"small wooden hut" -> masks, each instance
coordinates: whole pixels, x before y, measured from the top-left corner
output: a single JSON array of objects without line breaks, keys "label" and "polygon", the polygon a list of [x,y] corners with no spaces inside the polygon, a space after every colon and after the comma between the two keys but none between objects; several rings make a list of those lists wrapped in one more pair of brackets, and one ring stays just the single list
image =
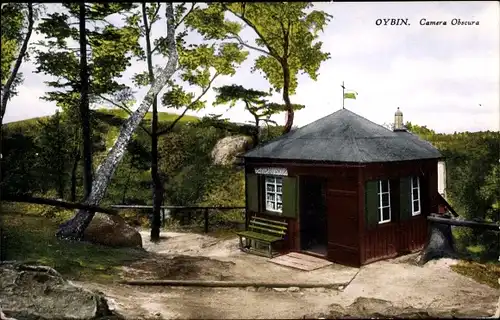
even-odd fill
[{"label": "small wooden hut", "polygon": [[243,156],[244,160],[246,184],[246,209],[247,225],[256,218],[286,222],[286,228],[282,245],[275,248],[282,253],[296,251],[324,257],[331,261],[346,265],[357,266],[422,249],[426,241],[428,226],[426,216],[439,210],[437,167],[442,155],[431,144],[408,132],[403,125],[402,114],[398,109],[395,115],[394,129],[390,130],[372,122],[346,109],[340,110],[249,151]]}]

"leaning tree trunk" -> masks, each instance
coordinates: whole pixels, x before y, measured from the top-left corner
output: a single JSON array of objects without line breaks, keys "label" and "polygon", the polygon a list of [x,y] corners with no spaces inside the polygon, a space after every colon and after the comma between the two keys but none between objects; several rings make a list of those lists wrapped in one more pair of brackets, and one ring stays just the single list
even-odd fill
[{"label": "leaning tree trunk", "polygon": [[[158,98],[156,94],[153,99],[152,111],[151,134],[151,167],[152,189],[153,206],[151,224],[151,231],[150,235],[151,241],[158,241],[160,237],[161,219],[161,206],[163,202],[163,198],[164,190],[162,180],[159,173],[158,166],[158,107]],[[146,5],[143,1],[142,6],[143,22],[145,29],[146,51],[149,81],[154,84],[155,78],[153,68],[152,55],[153,55],[150,35],[151,29],[148,21],[146,9]]]},{"label": "leaning tree trunk", "polygon": [[12,86],[18,74],[20,67],[25,56],[27,51],[30,38],[33,30],[34,22],[34,15],[33,6],[32,2],[27,4],[28,12],[28,25],[26,35],[23,41],[20,51],[13,68],[12,72],[6,82],[2,89],[1,97],[0,112],[0,127],[3,123],[3,118],[5,114],[6,110],[7,103],[10,98]]},{"label": "leaning tree trunk", "polygon": [[[167,31],[167,43],[169,55],[169,59],[167,64],[156,79],[140,106],[125,122],[122,126],[117,139],[106,158],[98,167],[92,186],[92,190],[90,196],[83,202],[87,205],[99,205],[105,194],[110,181],[118,165],[123,157],[133,133],[136,129],[152,104],[154,98],[161,90],[176,70],[178,55],[176,48],[174,14],[172,3],[166,3]],[[91,221],[94,215],[94,212],[79,210],[72,219],[60,225],[57,236],[61,238],[72,239],[82,239],[84,231]]]}]

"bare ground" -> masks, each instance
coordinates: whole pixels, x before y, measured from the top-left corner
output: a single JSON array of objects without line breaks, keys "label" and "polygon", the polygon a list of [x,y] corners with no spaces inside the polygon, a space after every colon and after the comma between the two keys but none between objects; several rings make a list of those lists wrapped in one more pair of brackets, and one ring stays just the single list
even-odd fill
[{"label": "bare ground", "polygon": [[[203,235],[187,233],[163,233],[166,237],[158,244],[151,243],[147,232],[142,232],[144,248],[152,253],[150,258],[135,263],[123,269],[123,278],[128,279],[193,279],[216,280],[246,280],[283,282],[332,283],[346,283],[344,290],[322,289],[281,290],[258,288],[198,288],[140,287],[116,285],[80,284],[103,291],[110,299],[110,305],[128,319],[167,319],[206,318],[219,319],[250,318],[259,319],[312,317],[330,314],[335,307],[355,306],[362,309],[380,299],[389,301],[397,308],[415,308],[439,310],[441,315],[451,313],[484,316],[494,315],[499,295],[498,291],[456,273],[450,269],[450,265],[457,262],[448,258],[430,262],[423,267],[414,264],[415,255],[371,264],[359,269],[335,265],[308,272],[284,267],[268,262],[266,258],[239,252],[236,238],[223,240]],[[369,299],[359,300],[360,297]]]}]

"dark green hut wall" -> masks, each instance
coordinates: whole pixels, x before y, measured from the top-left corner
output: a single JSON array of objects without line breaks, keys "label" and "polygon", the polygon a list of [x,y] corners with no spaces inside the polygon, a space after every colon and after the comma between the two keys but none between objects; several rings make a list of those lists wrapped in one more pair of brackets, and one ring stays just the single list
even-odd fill
[{"label": "dark green hut wall", "polygon": [[297,218],[298,200],[298,179],[295,177],[283,177],[283,204],[282,215],[286,217],[293,218]]}]

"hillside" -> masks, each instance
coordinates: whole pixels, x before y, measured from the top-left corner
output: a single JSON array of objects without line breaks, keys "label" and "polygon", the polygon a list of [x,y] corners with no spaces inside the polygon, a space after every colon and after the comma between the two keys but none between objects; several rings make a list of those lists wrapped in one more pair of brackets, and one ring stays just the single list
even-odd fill
[{"label": "hillside", "polygon": [[[232,168],[220,168],[211,164],[210,151],[218,140],[228,135],[248,132],[251,128],[216,119],[185,116],[178,123],[172,132],[159,137],[160,169],[166,185],[166,202],[173,205],[220,204],[240,205],[244,203],[242,178],[241,173]],[[54,121],[54,117],[41,117],[6,124],[4,130],[4,153],[6,157],[2,171],[5,178],[2,191],[17,194],[33,194],[78,201],[82,196],[82,181],[79,156],[75,152],[75,143],[79,140],[72,130],[74,126],[63,118]],[[119,166],[106,195],[105,204],[151,204],[151,199],[149,162],[150,139],[143,129],[137,129],[122,162]],[[123,110],[101,109],[93,112],[93,160],[95,168],[102,160],[108,148],[112,146],[127,115]],[[159,112],[159,130],[168,126],[178,116],[174,114]],[[149,129],[151,113],[148,113],[142,123],[143,128]],[[238,188],[224,188],[228,180],[239,184]],[[229,195],[220,194],[225,192]]]},{"label": "hillside", "polygon": [[[252,135],[252,127],[213,118],[199,118],[187,116],[181,119],[172,132],[161,136],[159,140],[159,168],[165,184],[165,203],[172,205],[221,205],[240,206],[244,204],[244,179],[242,173],[233,168],[214,166],[210,154],[218,140],[229,135],[240,134]],[[2,191],[17,194],[33,194],[78,201],[82,196],[81,164],[77,147],[80,140],[74,125],[63,118],[58,120],[54,116],[16,122],[5,125],[3,179]],[[434,144],[447,159],[447,198],[462,217],[470,219],[476,218],[489,221],[499,221],[500,203],[500,164],[497,159],[500,152],[500,132],[486,132],[439,134],[428,128],[407,123],[408,129]],[[104,204],[151,204],[150,149],[150,138],[143,129],[138,129],[135,134],[107,192]],[[94,136],[93,141],[94,167],[100,163],[115,140],[121,125],[127,116],[124,111],[106,109],[94,111],[92,121]],[[470,231],[463,231],[461,245],[477,253],[495,252],[498,242],[494,234],[475,234]],[[173,114],[160,113],[160,129],[167,127],[177,116]],[[272,127],[271,132],[263,131],[262,143],[280,134],[280,127]],[[144,129],[149,130],[151,113],[142,122]]]}]

